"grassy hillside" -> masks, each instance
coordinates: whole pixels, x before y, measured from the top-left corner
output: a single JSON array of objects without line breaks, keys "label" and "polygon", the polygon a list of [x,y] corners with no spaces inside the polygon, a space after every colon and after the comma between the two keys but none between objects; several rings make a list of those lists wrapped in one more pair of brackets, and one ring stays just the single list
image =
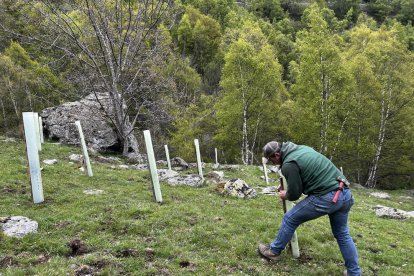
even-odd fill
[{"label": "grassy hillside", "polygon": [[[0,235],[0,275],[188,275],[341,275],[344,269],[338,247],[330,231],[328,218],[322,218],[305,224],[298,229],[299,243],[302,255],[299,259],[292,259],[290,252],[283,253],[284,259],[276,264],[270,264],[258,257],[256,250],[258,241],[270,242],[275,236],[282,217],[282,207],[277,197],[259,194],[255,199],[247,200],[225,197],[218,194],[212,185],[200,188],[161,186],[164,203],[159,205],[153,201],[148,171],[112,169],[108,164],[93,163],[94,177],[90,178],[80,171],[75,164],[70,164],[68,158],[71,153],[80,153],[80,148],[45,143],[39,159],[58,159],[58,163],[50,166],[42,164],[42,173],[45,199],[45,203],[34,205],[31,200],[24,143],[0,142],[0,217],[18,215],[28,217],[39,222],[38,233],[18,239]],[[350,216],[350,231],[356,242],[364,275],[413,275],[414,220],[397,220],[377,218],[371,207],[380,204],[405,210],[414,210],[413,198],[405,191],[391,191],[391,199],[385,200],[369,197],[370,190],[354,190],[356,203]],[[240,177],[253,187],[265,184],[260,178],[261,172],[257,167],[243,167],[238,171],[225,171],[226,179]],[[68,244],[77,239],[85,243],[87,254],[76,255]],[[87,189],[102,189],[106,193],[99,195],[87,195],[82,192]]]}]

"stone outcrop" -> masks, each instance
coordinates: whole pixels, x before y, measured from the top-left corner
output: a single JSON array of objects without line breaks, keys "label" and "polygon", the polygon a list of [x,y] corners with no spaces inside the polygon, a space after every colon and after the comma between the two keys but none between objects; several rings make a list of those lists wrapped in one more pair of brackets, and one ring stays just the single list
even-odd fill
[{"label": "stone outcrop", "polygon": [[183,169],[187,169],[189,168],[189,164],[183,159],[179,157],[175,157],[170,160],[173,162],[173,165],[182,167]]},{"label": "stone outcrop", "polygon": [[0,218],[0,225],[2,228],[5,235],[12,237],[21,238],[31,233],[37,233],[38,225],[38,223],[26,217],[20,216],[14,216],[10,217]]},{"label": "stone outcrop", "polygon": [[178,176],[170,178],[167,179],[167,183],[172,186],[180,186],[182,185],[194,187],[199,187],[203,185],[204,181],[202,177],[198,175],[192,174],[193,175],[182,176]]},{"label": "stone outcrop", "polygon": [[380,217],[384,217],[398,219],[403,219],[414,218],[414,211],[407,212],[407,211],[402,210],[394,208],[384,206],[380,205],[376,205],[376,206],[372,208],[374,209],[377,216]]},{"label": "stone outcrop", "polygon": [[170,178],[176,177],[179,176],[179,173],[173,170],[163,169],[157,169],[158,177],[159,177],[159,181],[164,181]]},{"label": "stone outcrop", "polygon": [[[44,130],[46,137],[59,141],[60,143],[78,145],[80,142],[78,131],[74,123],[78,120],[80,121],[87,146],[90,148],[101,151],[106,150],[122,150],[121,145],[110,118],[114,118],[112,110],[113,110],[111,102],[108,96],[104,94],[99,94],[97,99],[96,94],[91,94],[79,101],[65,103],[59,106],[47,108],[43,110],[40,114],[42,118],[44,126]],[[136,139],[131,134],[130,141],[130,145],[138,145]],[[110,115],[108,116],[104,110]]]},{"label": "stone outcrop", "polygon": [[246,184],[246,182],[241,179],[232,179],[230,180],[224,184],[223,191],[222,193],[228,195],[241,198],[252,198],[257,196],[257,194],[256,190],[250,187]]},{"label": "stone outcrop", "polygon": [[389,194],[384,192],[374,192],[370,193],[370,196],[382,199],[389,199],[391,198]]}]

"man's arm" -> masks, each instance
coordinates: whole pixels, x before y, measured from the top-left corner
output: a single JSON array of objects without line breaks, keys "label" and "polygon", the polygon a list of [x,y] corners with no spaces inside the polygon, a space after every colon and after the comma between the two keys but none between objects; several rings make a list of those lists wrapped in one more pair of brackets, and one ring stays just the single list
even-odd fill
[{"label": "man's arm", "polygon": [[295,162],[288,162],[288,163],[282,165],[282,173],[285,178],[286,178],[287,184],[287,188],[286,199],[292,201],[299,199],[302,194],[303,190],[302,184],[302,180],[300,176],[300,170],[298,166]]}]

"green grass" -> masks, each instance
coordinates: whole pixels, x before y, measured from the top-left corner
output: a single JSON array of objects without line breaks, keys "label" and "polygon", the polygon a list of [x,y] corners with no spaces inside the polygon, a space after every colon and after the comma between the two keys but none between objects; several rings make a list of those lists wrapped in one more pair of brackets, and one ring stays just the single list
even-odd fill
[{"label": "green grass", "polygon": [[[225,197],[217,193],[212,185],[199,188],[183,187],[171,187],[162,182],[161,187],[164,201],[161,205],[154,201],[151,188],[149,173],[145,171],[111,169],[109,165],[92,162],[94,177],[88,177],[77,168],[76,164],[70,164],[68,158],[71,153],[81,153],[80,148],[45,143],[39,159],[59,159],[58,163],[51,166],[43,165],[42,174],[45,202],[41,204],[32,204],[24,145],[21,141],[16,143],[0,142],[0,217],[18,215],[28,217],[39,222],[38,233],[18,239],[0,235],[0,275],[81,275],[91,271],[93,275],[265,275],[341,275],[344,270],[340,253],[329,227],[328,219],[324,217],[300,226],[298,230],[299,243],[302,255],[299,259],[292,258],[290,252],[284,252],[282,260],[276,264],[270,264],[258,257],[256,250],[258,241],[269,242],[275,237],[282,218],[281,204],[276,197],[262,195],[250,200]],[[385,200],[369,197],[370,190],[353,190],[356,202],[350,215],[350,231],[356,242],[364,275],[413,275],[414,225],[413,220],[397,220],[377,218],[372,208],[376,203],[409,211],[414,209],[413,199],[401,197],[409,194],[404,191],[391,191],[391,200]],[[263,186],[258,167],[249,166],[239,171],[225,171],[226,179],[238,177],[244,179],[251,187]],[[79,256],[71,256],[70,241],[81,239],[89,249],[89,253]],[[84,195],[84,189],[102,189],[106,193],[99,195]],[[206,168],[205,173],[212,169]]]}]

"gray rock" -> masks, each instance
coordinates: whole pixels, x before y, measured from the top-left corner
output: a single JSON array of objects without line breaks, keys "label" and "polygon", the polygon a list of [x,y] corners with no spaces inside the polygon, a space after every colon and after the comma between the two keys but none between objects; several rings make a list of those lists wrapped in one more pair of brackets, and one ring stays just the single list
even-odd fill
[{"label": "gray rock", "polygon": [[275,186],[267,186],[269,187],[265,187],[263,188],[261,193],[263,194],[272,195],[276,195],[277,190]]},{"label": "gray rock", "polygon": [[385,217],[399,219],[404,219],[413,218],[414,216],[414,211],[409,211],[409,212],[402,210],[394,208],[384,206],[380,205],[377,205],[372,208],[374,209],[377,216],[380,217]]},{"label": "gray rock", "polygon": [[103,190],[95,189],[87,189],[89,190],[84,190],[83,193],[89,195],[98,195],[104,193],[104,191]]},{"label": "gray rock", "polygon": [[164,167],[168,166],[168,165],[167,161],[163,160],[159,160],[157,161],[156,162],[157,166],[164,166]]},{"label": "gray rock", "polygon": [[131,169],[142,170],[148,170],[148,165],[146,164],[134,164],[136,165],[131,165],[130,167]]},{"label": "gray rock", "polygon": [[220,165],[220,168],[226,170],[240,170],[240,165],[236,165],[226,164],[224,165]]},{"label": "gray rock", "polygon": [[48,160],[43,160],[43,163],[49,165],[53,165],[57,163],[59,161],[56,159],[46,159]]},{"label": "gray rock", "polygon": [[179,176],[179,173],[173,170],[163,169],[157,169],[158,176],[160,181],[164,181],[170,178],[176,177]]},{"label": "gray rock", "polygon": [[179,186],[184,185],[194,187],[199,187],[203,185],[204,180],[201,176],[193,174],[193,175],[182,176],[178,176],[170,178],[167,179],[167,183],[172,186]]},{"label": "gray rock", "polygon": [[[80,142],[78,131],[74,123],[78,120],[81,122],[82,128],[87,146],[97,150],[106,150],[112,148],[120,148],[120,144],[115,130],[112,126],[111,121],[106,114],[107,112],[110,117],[114,117],[111,99],[107,94],[102,93],[97,95],[91,94],[81,100],[74,102],[68,102],[58,106],[44,109],[40,114],[43,120],[45,134],[50,138],[58,140],[61,143],[78,145]],[[135,137],[131,136],[130,145],[138,145]]]},{"label": "gray rock", "polygon": [[12,237],[21,238],[31,233],[37,233],[38,226],[37,222],[29,219],[29,218],[21,216],[11,216],[13,217],[2,218],[4,219],[0,220],[0,225],[1,225],[5,235]]},{"label": "gray rock", "polygon": [[175,164],[173,165],[179,166],[186,169],[189,168],[189,164],[183,159],[179,157],[175,157],[170,160]]},{"label": "gray rock", "polygon": [[122,165],[118,165],[118,168],[122,170],[126,170],[130,168],[129,167],[128,165],[120,164]]},{"label": "gray rock", "polygon": [[223,180],[224,178],[224,172],[220,171],[212,171],[207,174],[207,178],[210,178],[215,179],[219,181]]},{"label": "gray rock", "polygon": [[97,156],[95,157],[96,161],[97,161],[101,163],[116,164],[121,163],[121,159],[117,157],[111,157],[113,156],[107,157],[101,156]]},{"label": "gray rock", "polygon": [[224,193],[229,195],[241,198],[252,198],[258,195],[255,189],[249,187],[246,182],[241,179],[232,179],[227,182],[224,186]]},{"label": "gray rock", "polygon": [[72,154],[69,156],[69,160],[75,162],[83,162],[83,155],[79,154]]},{"label": "gray rock", "polygon": [[129,152],[126,156],[128,160],[129,163],[143,163],[147,162],[147,156],[144,154],[142,154],[134,152]]},{"label": "gray rock", "polygon": [[[189,167],[192,168],[198,168],[198,163],[188,163]],[[204,168],[206,167],[206,164],[203,162],[201,162],[201,167]]]},{"label": "gray rock", "polygon": [[369,194],[371,195],[369,196],[371,196],[382,199],[390,199],[390,195],[388,193],[382,192],[373,192]]}]

